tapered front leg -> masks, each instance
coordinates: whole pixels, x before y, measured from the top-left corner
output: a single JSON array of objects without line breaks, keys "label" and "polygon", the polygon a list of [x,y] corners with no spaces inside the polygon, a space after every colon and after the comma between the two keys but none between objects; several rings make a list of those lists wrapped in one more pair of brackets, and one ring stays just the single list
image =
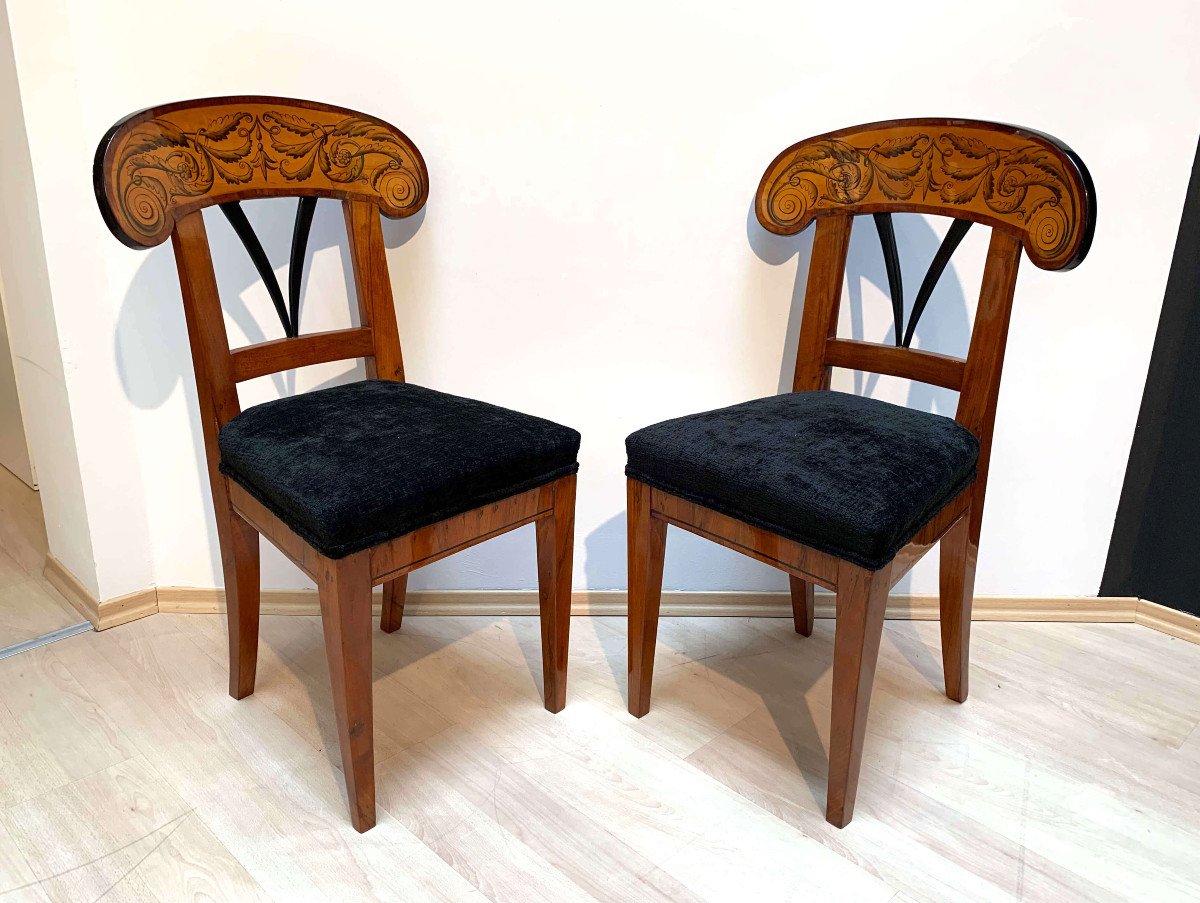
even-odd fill
[{"label": "tapered front leg", "polygon": [[321,559],[318,586],[328,663],[351,819],[356,831],[363,832],[375,825],[375,776],[374,771],[371,644],[372,620],[372,597],[368,553],[363,552],[339,560]]},{"label": "tapered front leg", "polygon": [[860,771],[871,692],[877,662],[889,586],[889,568],[874,572],[843,562],[840,568],[837,589],[832,704],[826,820],[840,828],[849,823],[852,818]]},{"label": "tapered front leg", "polygon": [[971,512],[967,511],[942,538],[940,548],[940,611],[942,648],[946,696],[955,701],[964,702],[967,697],[972,604],[978,546],[971,538],[970,531]]},{"label": "tapered front leg", "polygon": [[795,631],[800,634],[807,637],[812,635],[814,624],[814,608],[815,604],[813,584],[795,576],[789,576]]},{"label": "tapered front leg", "polygon": [[383,596],[380,623],[381,630],[386,633],[392,633],[400,629],[403,617],[408,575],[401,576],[390,579],[383,584]]},{"label": "tapered front leg", "polygon": [[651,487],[629,478],[627,486],[628,582],[628,711],[636,717],[643,717],[649,711],[665,552],[666,521],[651,516]]},{"label": "tapered front leg", "polygon": [[218,530],[224,574],[229,646],[229,693],[235,699],[241,699],[253,693],[255,687],[260,615],[260,552],[258,532],[227,505],[217,507],[218,517],[224,517],[223,529]]},{"label": "tapered front leg", "polygon": [[537,521],[536,530],[540,614],[543,660],[544,706],[549,711],[556,714],[565,706],[571,606],[576,475],[572,474],[558,480],[554,485],[554,500],[552,514]]}]

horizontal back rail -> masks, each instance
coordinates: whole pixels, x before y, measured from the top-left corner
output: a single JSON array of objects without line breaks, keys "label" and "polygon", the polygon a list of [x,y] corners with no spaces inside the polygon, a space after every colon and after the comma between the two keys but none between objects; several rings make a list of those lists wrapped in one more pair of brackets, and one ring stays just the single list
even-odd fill
[{"label": "horizontal back rail", "polygon": [[233,382],[242,382],[286,370],[343,360],[371,357],[374,353],[374,338],[372,330],[367,326],[316,333],[264,342],[236,349],[230,352]]},{"label": "horizontal back rail", "polygon": [[965,360],[934,352],[903,347],[897,347],[856,340],[834,338],[825,342],[824,363],[830,366],[866,371],[914,380],[958,391],[962,388],[966,364]]}]

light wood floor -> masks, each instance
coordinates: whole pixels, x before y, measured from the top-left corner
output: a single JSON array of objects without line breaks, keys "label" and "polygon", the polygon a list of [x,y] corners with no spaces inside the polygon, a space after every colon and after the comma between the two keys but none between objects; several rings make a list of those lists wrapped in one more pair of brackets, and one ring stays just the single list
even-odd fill
[{"label": "light wood floor", "polygon": [[0,466],[0,649],[79,623],[84,618],[41,576],[47,551],[46,535],[38,493],[27,486],[5,468]]},{"label": "light wood floor", "polygon": [[0,662],[0,901],[25,900],[656,900],[1196,900],[1200,893],[1200,647],[1131,625],[976,623],[971,699],[960,707],[942,697],[936,623],[892,621],[886,627],[855,821],[841,832],[822,821],[833,621],[819,621],[813,638],[798,637],[784,619],[666,619],[661,629],[653,710],[640,722],[624,713],[625,637],[622,619],[574,619],[568,707],[556,717],[541,709],[538,633],[534,619],[412,617],[396,635],[374,635],[379,825],[360,837],[348,825],[319,624],[310,617],[265,617],[258,692],[240,704],[225,696],[225,632],[218,616],[158,615],[101,634],[88,633]]}]

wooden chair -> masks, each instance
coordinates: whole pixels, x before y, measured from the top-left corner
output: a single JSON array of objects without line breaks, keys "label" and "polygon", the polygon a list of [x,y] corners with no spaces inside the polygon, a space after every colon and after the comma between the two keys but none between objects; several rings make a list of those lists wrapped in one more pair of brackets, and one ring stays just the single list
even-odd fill
[{"label": "wooden chair", "polygon": [[[425,204],[429,177],[419,151],[402,132],[374,117],[318,103],[269,97],[241,96],[184,101],[138,112],[112,126],[98,146],[93,180],[100,209],[115,237],[134,248],[149,248],[171,238],[177,264],[196,377],[205,447],[224,572],[230,643],[230,695],[239,700],[254,690],[259,622],[259,533],[271,541],[317,584],[351,817],[358,832],[375,825],[371,646],[372,586],[384,584],[381,628],[388,633],[401,627],[407,576],[413,570],[522,525],[536,523],[545,707],[557,713],[565,703],[578,433],[548,421],[406,383],[379,216],[410,217]],[[317,198],[342,200],[358,297],[358,327],[301,336],[298,327],[302,264]],[[284,338],[229,350],[202,209],[218,204],[250,252],[283,324]],[[291,368],[364,357],[368,380],[257,405],[242,413],[236,386],[245,381]],[[248,198],[298,196],[287,302],[239,202]]]},{"label": "wooden chair", "polygon": [[[940,612],[946,694],[959,703],[966,699],[972,595],[1001,368],[1021,250],[1043,269],[1069,269],[1083,260],[1092,239],[1095,213],[1094,187],[1080,159],[1060,141],[1039,133],[994,123],[944,119],[912,119],[865,125],[811,138],[786,149],[767,167],[755,199],[756,217],[767,230],[789,236],[816,222],[792,393],[647,427],[628,437],[629,711],[640,718],[649,708],[667,524],[676,525],[789,573],[796,631],[806,636],[813,630],[813,585],[836,591],[836,620],[826,820],[841,828],[852,818],[871,691],[889,589],[940,539]],[[973,222],[992,227],[973,333],[965,360],[911,347],[914,327],[952,253]],[[837,325],[852,218],[873,213],[883,249],[895,321],[895,346],[837,338]],[[914,379],[960,392],[955,420],[828,390],[833,366]],[[936,214],[955,218],[914,301],[907,329],[891,213]]]}]

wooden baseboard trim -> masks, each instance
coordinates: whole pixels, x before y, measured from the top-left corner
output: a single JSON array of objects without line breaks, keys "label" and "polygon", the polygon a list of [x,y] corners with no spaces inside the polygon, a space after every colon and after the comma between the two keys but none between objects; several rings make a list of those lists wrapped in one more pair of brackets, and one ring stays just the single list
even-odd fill
[{"label": "wooden baseboard trim", "polygon": [[[1200,618],[1133,597],[1019,597],[979,596],[973,601],[973,621],[1042,621],[1049,622],[1136,623],[1200,645]],[[224,591],[216,588],[158,587],[99,602],[54,556],[47,556],[43,575],[98,630],[105,630],[154,613],[212,614],[224,612]],[[414,616],[533,616],[539,614],[538,593],[532,590],[496,591],[415,591],[408,594],[404,613]],[[661,615],[667,617],[791,617],[791,601],[788,593],[746,592],[663,592]],[[311,616],[320,614],[316,590],[263,590],[261,601],[261,614]],[[585,590],[573,592],[572,614],[578,616],[625,616],[626,592]],[[890,619],[937,620],[940,614],[936,595],[894,595],[889,598],[885,616]],[[834,595],[818,591],[814,604],[817,618],[834,618]],[[376,592],[375,612],[380,610],[380,591]]]},{"label": "wooden baseboard trim", "polygon": [[95,625],[97,630],[104,630],[124,624],[158,612],[157,589],[152,588],[103,601],[99,604],[99,622]]},{"label": "wooden baseboard trim", "polygon": [[[1110,622],[1134,622],[1137,599],[1080,597],[1039,598],[979,596],[975,599],[972,620]],[[538,594],[534,591],[410,591],[405,606],[405,615],[480,616],[526,616],[538,614]],[[722,592],[663,592],[661,614],[668,617],[691,616],[792,617],[791,601],[788,593]],[[163,612],[212,614],[224,611],[224,591],[206,588],[159,587],[158,610]],[[261,597],[262,614],[319,615],[316,590],[298,591],[264,590]],[[571,613],[578,616],[624,616],[627,612],[625,591],[575,591]],[[936,620],[939,616],[937,596],[898,595],[890,597],[885,617],[893,619]],[[834,595],[820,592],[816,597],[816,617],[834,617]]]},{"label": "wooden baseboard trim", "polygon": [[1200,644],[1200,617],[1185,612],[1181,612],[1146,600],[1138,600],[1135,618],[1137,623],[1168,635],[1194,643]]},{"label": "wooden baseboard trim", "polygon": [[159,612],[157,589],[152,588],[102,601],[97,599],[81,581],[52,555],[47,555],[43,575],[47,581],[66,598],[71,605],[99,631],[117,626]]}]

